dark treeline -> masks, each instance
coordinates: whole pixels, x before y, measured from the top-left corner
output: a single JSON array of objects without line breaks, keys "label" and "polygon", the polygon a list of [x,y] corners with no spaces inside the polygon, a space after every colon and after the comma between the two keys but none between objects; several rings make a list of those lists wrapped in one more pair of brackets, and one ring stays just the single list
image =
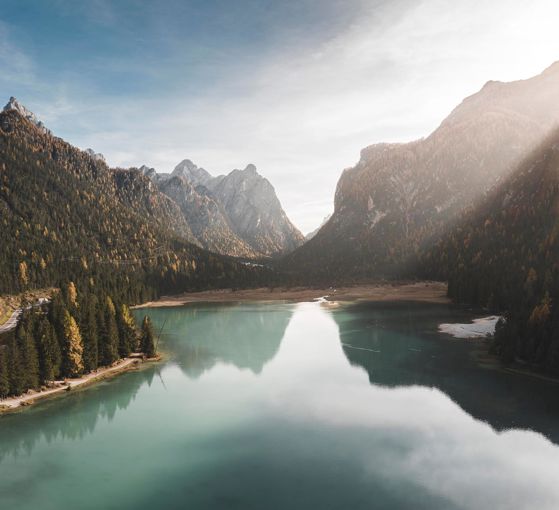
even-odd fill
[{"label": "dark treeline", "polygon": [[30,389],[37,390],[50,385],[54,381],[69,377],[77,377],[104,366],[109,366],[119,359],[129,356],[133,352],[142,352],[149,357],[155,356],[155,341],[149,317],[145,318],[140,333],[127,305],[120,301],[114,301],[109,294],[93,293],[90,288],[80,293],[71,281],[45,305],[25,310],[15,330],[1,337],[0,350],[0,398],[22,394]]},{"label": "dark treeline", "polygon": [[508,362],[520,363],[554,375],[559,375],[559,150],[559,131],[557,131],[523,162],[512,176],[477,207],[465,215],[461,222],[431,248],[427,249],[421,261],[419,273],[424,276],[448,280],[450,297],[460,302],[476,304],[494,310],[506,311],[505,320],[498,324],[492,349]]}]

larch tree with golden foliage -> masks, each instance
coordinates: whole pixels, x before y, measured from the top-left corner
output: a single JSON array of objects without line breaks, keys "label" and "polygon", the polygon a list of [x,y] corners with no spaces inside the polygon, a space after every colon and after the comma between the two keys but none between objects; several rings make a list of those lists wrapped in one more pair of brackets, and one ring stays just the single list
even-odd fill
[{"label": "larch tree with golden foliage", "polygon": [[64,370],[65,374],[71,377],[82,375],[84,369],[83,356],[83,343],[81,334],[78,326],[75,320],[68,311],[65,311],[63,324],[64,328]]}]

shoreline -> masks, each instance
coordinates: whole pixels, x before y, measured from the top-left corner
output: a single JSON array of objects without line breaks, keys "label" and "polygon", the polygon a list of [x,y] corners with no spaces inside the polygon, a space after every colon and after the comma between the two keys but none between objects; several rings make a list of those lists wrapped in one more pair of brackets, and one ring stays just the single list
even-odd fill
[{"label": "shoreline", "polygon": [[240,290],[226,289],[194,292],[171,296],[163,296],[157,300],[130,307],[133,309],[182,306],[193,303],[266,302],[286,301],[291,302],[308,302],[322,298],[330,303],[339,302],[381,302],[410,301],[439,304],[450,304],[451,300],[447,296],[447,284],[442,282],[424,281],[411,283],[405,282],[370,284],[315,289],[306,287],[244,289]]},{"label": "shoreline", "polygon": [[32,391],[16,397],[10,397],[0,401],[0,415],[21,410],[42,401],[55,396],[60,396],[66,393],[71,393],[77,389],[83,389],[89,386],[132,370],[138,369],[140,365],[149,362],[161,360],[160,356],[156,358],[143,360],[141,357],[131,357],[125,358],[108,367],[101,368],[77,378],[67,379],[64,381],[56,381],[54,387],[39,391]]}]

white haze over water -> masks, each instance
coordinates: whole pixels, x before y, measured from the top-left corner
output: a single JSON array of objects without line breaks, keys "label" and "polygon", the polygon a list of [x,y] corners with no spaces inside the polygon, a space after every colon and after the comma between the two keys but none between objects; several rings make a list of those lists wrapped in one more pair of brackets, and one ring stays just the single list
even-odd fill
[{"label": "white haze over water", "polygon": [[[553,0],[530,2],[518,0],[481,1],[473,0],[380,1],[350,0],[343,5],[352,14],[346,24],[324,38],[319,31],[302,44],[278,44],[264,56],[248,54],[229,62],[222,75],[206,87],[201,86],[196,93],[186,87],[188,74],[169,85],[169,89],[135,97],[123,98],[75,80],[41,86],[45,87],[28,104],[56,134],[82,147],[91,147],[104,154],[112,166],[150,165],[161,171],[169,171],[185,157],[214,173],[222,173],[254,163],[273,184],[288,215],[303,232],[312,231],[333,208],[334,187],[343,169],[356,163],[360,149],[375,142],[411,140],[429,134],[460,100],[480,89],[488,79],[507,81],[535,76],[559,58],[559,4]],[[41,81],[34,72],[34,63],[12,45],[0,25],[0,59],[7,77],[19,73],[26,83]],[[149,71],[165,75],[164,58],[158,67]],[[9,63],[10,54],[18,57],[14,65]],[[119,61],[106,63],[107,67],[119,65]]]}]

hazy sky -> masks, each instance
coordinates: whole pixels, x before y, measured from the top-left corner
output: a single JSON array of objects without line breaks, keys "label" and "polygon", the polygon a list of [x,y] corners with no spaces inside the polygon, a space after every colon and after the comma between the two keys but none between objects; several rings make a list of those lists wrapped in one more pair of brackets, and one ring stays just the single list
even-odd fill
[{"label": "hazy sky", "polygon": [[505,80],[525,78],[538,73],[559,58],[558,0],[282,0],[0,0],[0,99],[14,95],[37,114],[54,133],[81,147],[103,152],[112,166],[150,165],[165,172],[187,157],[216,175],[253,163],[272,182],[290,218],[305,232],[314,229],[333,208],[334,189],[341,170],[358,162],[360,148],[381,141],[404,141],[427,135],[464,97],[477,91],[488,79]]}]

